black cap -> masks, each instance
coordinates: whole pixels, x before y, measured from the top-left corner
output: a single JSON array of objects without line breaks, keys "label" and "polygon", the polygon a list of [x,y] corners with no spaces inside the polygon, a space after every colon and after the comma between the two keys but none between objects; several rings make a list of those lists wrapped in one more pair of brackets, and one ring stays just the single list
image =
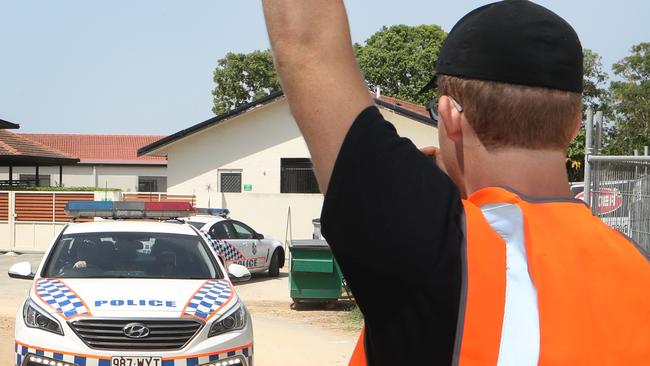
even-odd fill
[{"label": "black cap", "polygon": [[[464,16],[451,30],[439,54],[436,73],[467,78],[533,86],[577,92],[583,92],[583,57],[581,44],[575,31],[565,20],[549,10],[532,2],[523,0],[505,0],[478,8]],[[426,91],[436,86],[435,76],[420,92]]]}]

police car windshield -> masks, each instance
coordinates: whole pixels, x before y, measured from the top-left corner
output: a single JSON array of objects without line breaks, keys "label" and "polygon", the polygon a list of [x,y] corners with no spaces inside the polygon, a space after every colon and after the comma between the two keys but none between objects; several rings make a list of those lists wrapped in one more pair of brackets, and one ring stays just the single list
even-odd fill
[{"label": "police car windshield", "polygon": [[105,233],[64,234],[57,242],[47,263],[43,276],[57,278],[160,278],[183,279],[210,279],[223,277],[207,247],[198,236],[160,233],[109,232]]}]

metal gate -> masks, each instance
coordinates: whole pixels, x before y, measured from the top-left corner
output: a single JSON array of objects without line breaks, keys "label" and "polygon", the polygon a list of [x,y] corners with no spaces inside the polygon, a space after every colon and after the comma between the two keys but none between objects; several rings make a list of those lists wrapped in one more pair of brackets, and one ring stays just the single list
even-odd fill
[{"label": "metal gate", "polygon": [[647,251],[650,251],[650,156],[591,156],[588,161],[591,165],[590,179],[586,179],[586,187],[585,192],[589,191],[592,211],[601,218],[609,225],[631,238]]},{"label": "metal gate", "polygon": [[602,113],[597,113],[595,117],[596,129],[595,147],[593,143],[594,117],[592,112],[588,110],[586,124],[584,201],[592,208],[592,212],[601,218],[605,223],[629,237],[647,252],[650,252],[650,159],[648,147],[644,147],[644,156],[609,156],[599,155],[602,126]]}]

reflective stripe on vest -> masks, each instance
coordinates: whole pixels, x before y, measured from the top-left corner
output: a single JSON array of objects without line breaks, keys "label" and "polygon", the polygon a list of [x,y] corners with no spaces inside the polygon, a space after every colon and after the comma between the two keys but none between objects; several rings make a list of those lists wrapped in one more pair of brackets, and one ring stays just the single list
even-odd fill
[{"label": "reflective stripe on vest", "polygon": [[[647,365],[650,358],[650,263],[648,257],[623,236],[592,215],[588,208],[575,200],[526,200],[502,188],[488,188],[477,192],[463,202],[465,214],[465,240],[463,244],[463,286],[453,364],[462,366],[497,365]],[[366,366],[363,331],[351,360],[350,366]]]},{"label": "reflective stripe on vest", "polygon": [[590,210],[579,201],[568,199],[546,200],[525,200],[516,194],[501,188],[488,188],[477,192],[464,202],[466,225],[465,271],[467,275],[459,320],[455,362],[461,366],[486,365],[645,365],[650,359],[650,265],[647,257],[626,238],[592,215]]}]

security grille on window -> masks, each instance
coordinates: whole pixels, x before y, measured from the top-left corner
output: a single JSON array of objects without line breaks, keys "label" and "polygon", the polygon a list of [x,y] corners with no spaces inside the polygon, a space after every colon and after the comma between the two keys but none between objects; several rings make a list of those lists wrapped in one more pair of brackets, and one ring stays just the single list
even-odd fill
[{"label": "security grille on window", "polygon": [[242,192],[241,177],[241,172],[220,172],[220,192]]},{"label": "security grille on window", "polygon": [[317,181],[314,172],[311,160],[307,158],[281,158],[281,193],[320,193]]}]

